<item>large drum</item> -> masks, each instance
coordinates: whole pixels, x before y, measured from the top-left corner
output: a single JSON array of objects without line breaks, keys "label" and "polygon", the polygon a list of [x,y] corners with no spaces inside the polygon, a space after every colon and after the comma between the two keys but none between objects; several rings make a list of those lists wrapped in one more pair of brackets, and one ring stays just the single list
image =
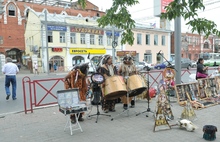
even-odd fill
[{"label": "large drum", "polygon": [[130,75],[127,81],[127,84],[129,93],[129,97],[131,97],[139,95],[144,91],[148,88],[147,87],[146,83],[144,79],[141,75],[132,75],[131,77]]},{"label": "large drum", "polygon": [[107,100],[111,100],[116,99],[123,96],[124,95],[128,94],[127,93],[126,85],[124,81],[122,76],[111,76],[113,77],[108,77],[105,81],[105,89],[104,98]]}]

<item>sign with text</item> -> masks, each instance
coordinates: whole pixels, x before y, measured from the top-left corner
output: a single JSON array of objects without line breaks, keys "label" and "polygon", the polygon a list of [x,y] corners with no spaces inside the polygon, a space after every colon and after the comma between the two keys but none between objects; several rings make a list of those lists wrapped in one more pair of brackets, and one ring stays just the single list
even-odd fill
[{"label": "sign with text", "polygon": [[52,48],[52,52],[62,52],[63,50],[63,48]]},{"label": "sign with text", "polygon": [[117,56],[127,56],[125,55],[130,54],[132,56],[136,56],[136,51],[117,51]]},{"label": "sign with text", "polygon": [[72,32],[84,33],[95,34],[102,35],[105,33],[103,32],[105,31],[96,29],[88,28],[83,28],[71,27],[70,30]]},{"label": "sign with text", "polygon": [[67,31],[67,27],[65,26],[58,26],[48,25],[47,28],[49,31]]},{"label": "sign with text", "polygon": [[166,13],[165,7],[169,5],[169,3],[173,2],[175,0],[161,0],[161,13]]},{"label": "sign with text", "polygon": [[93,54],[106,54],[106,49],[95,49],[81,48],[70,48],[69,52],[71,53],[69,54],[90,54],[88,53]]}]

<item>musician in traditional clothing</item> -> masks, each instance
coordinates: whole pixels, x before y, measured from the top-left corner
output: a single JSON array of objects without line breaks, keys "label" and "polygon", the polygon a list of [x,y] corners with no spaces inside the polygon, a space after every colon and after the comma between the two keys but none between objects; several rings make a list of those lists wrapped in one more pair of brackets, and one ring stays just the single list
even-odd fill
[{"label": "musician in traditional clothing", "polygon": [[[115,67],[112,63],[112,56],[108,55],[106,55],[103,60],[102,65],[98,70],[98,71],[104,75],[105,79],[112,76],[117,75],[117,71],[116,66]],[[108,113],[109,111],[113,111],[114,113],[115,109],[115,104],[116,100],[106,100],[105,98],[103,99],[102,108],[105,113]],[[104,98],[105,93],[104,95],[105,89],[105,83],[103,83],[102,86],[102,94]]]},{"label": "musician in traditional clothing", "polygon": [[[132,75],[137,74],[137,70],[135,64],[134,65],[133,60],[132,58],[129,54],[127,55],[123,58],[123,63],[121,64],[118,72],[125,78],[126,77],[128,77]],[[133,97],[129,97],[128,101],[129,100],[127,103],[127,94],[123,96],[122,95],[121,100],[123,104],[123,108],[126,109],[127,109],[128,105],[128,103],[131,103],[131,107],[133,108],[135,104],[134,100],[133,99],[132,101]],[[125,80],[126,82],[126,79]]]},{"label": "musician in traditional clothing", "polygon": [[[89,67],[88,63],[87,63],[80,65],[76,65],[68,74],[65,78],[65,83],[64,81],[65,89],[75,88],[79,88],[79,95],[80,101],[86,101],[86,94],[88,86],[87,85],[87,75]],[[79,113],[78,115],[79,115],[78,121],[84,121],[83,117],[83,113]],[[76,121],[75,115],[71,115],[70,118],[72,123],[75,123]]]}]

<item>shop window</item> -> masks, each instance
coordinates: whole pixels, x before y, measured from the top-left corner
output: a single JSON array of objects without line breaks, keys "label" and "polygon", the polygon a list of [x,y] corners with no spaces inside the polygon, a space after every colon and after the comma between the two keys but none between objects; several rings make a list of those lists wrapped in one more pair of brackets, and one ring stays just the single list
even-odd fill
[{"label": "shop window", "polygon": [[10,4],[8,7],[8,15],[11,16],[15,16],[15,14],[16,10],[15,12],[16,9],[14,4]]},{"label": "shop window", "polygon": [[81,44],[85,44],[85,34],[80,34],[80,38]]},{"label": "shop window", "polygon": [[70,33],[70,41],[72,44],[76,44],[76,34],[74,33]]},{"label": "shop window", "polygon": [[74,66],[78,64],[84,63],[85,61],[85,59],[81,56],[76,56],[72,58],[72,65]]},{"label": "shop window", "polygon": [[204,48],[207,49],[209,48],[209,43],[207,42],[204,43]]},{"label": "shop window", "polygon": [[112,41],[111,37],[107,37],[107,45],[110,46],[112,45]]},{"label": "shop window", "polygon": [[48,31],[48,42],[51,43],[53,42],[53,33]]},{"label": "shop window", "polygon": [[60,32],[60,43],[65,43],[65,32]]},{"label": "shop window", "polygon": [[100,59],[100,57],[99,56],[95,56],[91,59],[94,65],[97,65]]}]

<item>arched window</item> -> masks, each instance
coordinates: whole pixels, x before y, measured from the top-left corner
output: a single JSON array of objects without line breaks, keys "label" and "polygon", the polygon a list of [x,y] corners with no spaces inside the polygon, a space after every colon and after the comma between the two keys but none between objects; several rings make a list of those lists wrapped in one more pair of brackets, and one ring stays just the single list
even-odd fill
[{"label": "arched window", "polygon": [[72,64],[73,66],[79,64],[86,62],[85,61],[85,59],[81,56],[76,56],[72,58]]},{"label": "arched window", "polygon": [[204,48],[207,49],[209,48],[209,43],[207,42],[204,43]]},{"label": "arched window", "polygon": [[10,4],[8,7],[8,15],[11,16],[15,16],[16,10],[16,8],[14,4]]}]

